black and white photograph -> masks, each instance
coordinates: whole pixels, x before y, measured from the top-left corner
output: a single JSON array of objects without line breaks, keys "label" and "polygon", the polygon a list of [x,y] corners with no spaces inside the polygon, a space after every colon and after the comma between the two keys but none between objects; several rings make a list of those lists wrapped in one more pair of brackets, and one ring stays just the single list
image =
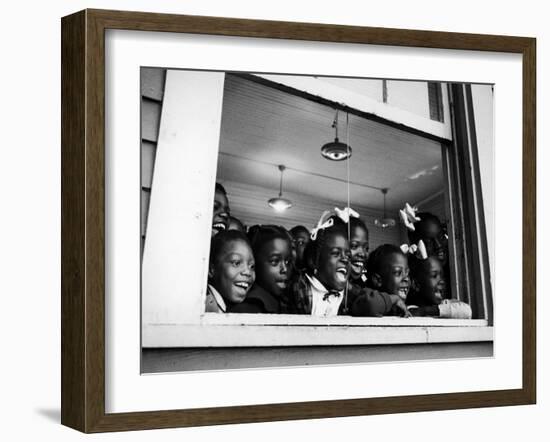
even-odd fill
[{"label": "black and white photograph", "polygon": [[100,0],[24,1],[4,4],[3,43],[2,243],[2,440],[103,441],[333,442],[348,439],[418,442],[547,440],[550,386],[544,375],[550,368],[550,321],[545,319],[550,281],[544,274],[550,262],[550,172],[550,86],[550,28],[544,3],[527,0],[511,7],[501,2],[462,1],[325,2],[221,0]]},{"label": "black and white photograph", "polygon": [[492,357],[494,337],[492,271],[494,258],[493,115],[494,84],[451,83],[416,79],[359,78],[141,67],[141,237],[141,241],[142,374],[187,371]]}]

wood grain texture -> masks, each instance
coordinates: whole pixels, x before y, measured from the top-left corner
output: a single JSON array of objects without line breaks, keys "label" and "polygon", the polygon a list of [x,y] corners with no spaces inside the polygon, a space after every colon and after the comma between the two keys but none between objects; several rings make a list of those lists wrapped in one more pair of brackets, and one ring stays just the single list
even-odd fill
[{"label": "wood grain texture", "polygon": [[536,159],[536,40],[530,38],[523,51],[523,221],[524,225],[523,230],[523,389],[530,403],[536,403],[536,265]]},{"label": "wood grain texture", "polygon": [[[62,24],[62,125],[62,423],[85,432],[112,431],[316,418],[528,404],[534,403],[536,395],[536,363],[535,280],[536,273],[535,104],[535,40],[530,38],[406,30],[184,16],[131,12],[88,10],[63,19]],[[105,370],[104,298],[105,294],[104,253],[104,195],[104,110],[104,32],[106,28],[290,39],[507,52],[523,54],[523,126],[524,219],[523,296],[523,388],[511,390],[328,401],[130,413],[105,414]]]},{"label": "wood grain texture", "polygon": [[86,369],[85,373],[86,391],[86,415],[84,431],[89,432],[98,427],[105,416],[105,248],[104,226],[105,222],[105,169],[104,165],[105,151],[105,83],[105,53],[104,26],[102,22],[94,18],[94,13],[86,10],[86,36],[85,49],[87,70],[86,75],[86,141],[85,145],[86,177],[85,183],[86,215],[85,223],[86,227],[86,297],[85,310],[86,332]]},{"label": "wood grain texture", "polygon": [[397,46],[437,48],[520,53],[529,45],[530,38],[522,37],[415,30],[308,23],[211,17],[140,12],[87,9],[90,20],[97,20],[107,29],[120,29],[165,32],[179,32],[214,35],[229,35],[233,36],[347,43],[356,43]]},{"label": "wood grain texture", "polygon": [[85,308],[85,246],[84,242],[85,232],[84,220],[85,214],[84,185],[85,173],[84,151],[85,135],[85,67],[83,47],[85,36],[85,12],[81,12],[62,19],[62,119],[61,136],[62,146],[61,169],[62,173],[61,186],[61,212],[62,254],[61,273],[62,284],[61,311],[62,328],[61,333],[61,342],[62,358],[61,364],[62,390],[61,423],[82,430],[85,425],[85,407],[86,403],[85,390]]}]

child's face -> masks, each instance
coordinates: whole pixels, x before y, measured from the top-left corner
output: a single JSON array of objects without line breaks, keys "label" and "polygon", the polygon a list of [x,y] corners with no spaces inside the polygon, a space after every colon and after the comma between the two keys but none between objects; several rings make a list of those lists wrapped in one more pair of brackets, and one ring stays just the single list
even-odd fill
[{"label": "child's face", "polygon": [[257,276],[256,280],[259,285],[273,295],[279,297],[287,288],[290,276],[290,268],[292,252],[289,242],[280,238],[276,238],[264,244],[256,255],[256,270]]},{"label": "child's face", "polygon": [[428,255],[432,255],[437,256],[442,263],[446,263],[448,256],[448,246],[442,229],[440,223],[439,223],[432,219],[428,219],[417,223],[417,236],[422,239],[425,244]]},{"label": "child's face", "polygon": [[391,253],[385,257],[384,261],[381,263],[380,286],[380,290],[391,294],[398,295],[401,299],[405,300],[410,287],[408,260],[405,255],[398,253]]},{"label": "child's face", "polygon": [[424,300],[427,304],[432,305],[440,304],[443,299],[443,294],[445,286],[442,264],[438,258],[431,256],[424,262],[418,275],[415,276],[416,285],[419,293],[419,297]]},{"label": "child's face", "polygon": [[349,244],[347,238],[340,234],[333,234],[327,236],[325,244],[320,250],[316,276],[323,285],[328,289],[334,289],[339,291],[344,289],[347,281],[349,272],[350,256]]},{"label": "child's face", "polygon": [[215,236],[219,231],[227,230],[229,223],[229,203],[227,197],[222,191],[216,190],[214,198],[213,215],[212,228],[212,232],[211,237]]},{"label": "child's face", "polygon": [[300,269],[303,265],[303,261],[304,251],[306,247],[310,240],[309,233],[303,230],[299,230],[293,234],[294,243],[296,254],[296,264]]},{"label": "child's face", "polygon": [[251,248],[247,243],[241,240],[234,240],[226,243],[210,269],[210,282],[220,293],[225,300],[230,304],[236,304],[242,302],[245,298],[255,279],[255,262]]},{"label": "child's face", "polygon": [[354,280],[360,278],[363,273],[368,253],[368,238],[366,230],[360,226],[355,226],[351,231],[350,246],[351,256],[350,277]]}]

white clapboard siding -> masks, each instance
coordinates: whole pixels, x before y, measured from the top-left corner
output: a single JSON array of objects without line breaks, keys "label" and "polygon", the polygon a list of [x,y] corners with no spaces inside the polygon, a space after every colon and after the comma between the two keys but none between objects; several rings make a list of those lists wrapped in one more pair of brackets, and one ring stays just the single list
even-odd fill
[{"label": "white clapboard siding", "polygon": [[151,188],[152,182],[152,178],[154,166],[154,162],[156,153],[156,144],[154,143],[143,140],[141,147],[141,186],[147,188]]},{"label": "white clapboard siding", "polygon": [[142,100],[141,115],[142,122],[141,127],[141,135],[142,139],[141,148],[141,218],[142,252],[145,237],[152,179],[158,134],[165,84],[166,70],[158,68],[141,68],[141,76],[140,80]]},{"label": "white clapboard siding", "polygon": [[141,233],[142,237],[144,237],[146,233],[147,220],[149,208],[150,195],[150,191],[142,189],[141,192]]},{"label": "white clapboard siding", "polygon": [[145,68],[141,67],[141,95],[150,99],[158,101],[162,101],[164,94],[165,81],[166,73],[165,69],[155,68]]},{"label": "white clapboard siding", "polygon": [[142,121],[141,127],[142,131],[141,135],[143,140],[157,143],[160,121],[162,104],[156,101],[146,99],[142,99],[142,111],[141,115]]}]

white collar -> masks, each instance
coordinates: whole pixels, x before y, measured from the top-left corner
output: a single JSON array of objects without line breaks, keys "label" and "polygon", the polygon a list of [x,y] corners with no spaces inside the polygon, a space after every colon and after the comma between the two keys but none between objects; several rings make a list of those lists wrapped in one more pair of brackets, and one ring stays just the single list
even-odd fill
[{"label": "white collar", "polygon": [[[315,276],[311,276],[307,274],[306,275],[306,276],[311,284],[312,288],[321,293],[324,295],[325,294],[329,291]],[[345,290],[341,290],[340,292],[339,290],[340,295],[343,295],[344,291]]]},{"label": "white collar", "polygon": [[225,313],[227,309],[226,305],[223,298],[219,292],[210,284],[208,284],[208,288],[215,299],[217,303],[221,310]]},{"label": "white collar", "polygon": [[332,296],[324,297],[329,291],[316,277],[305,274],[310,284],[311,294],[311,316],[319,316],[326,317],[335,316],[338,314],[338,310],[343,298],[343,294],[344,290],[340,291],[340,296]]}]

